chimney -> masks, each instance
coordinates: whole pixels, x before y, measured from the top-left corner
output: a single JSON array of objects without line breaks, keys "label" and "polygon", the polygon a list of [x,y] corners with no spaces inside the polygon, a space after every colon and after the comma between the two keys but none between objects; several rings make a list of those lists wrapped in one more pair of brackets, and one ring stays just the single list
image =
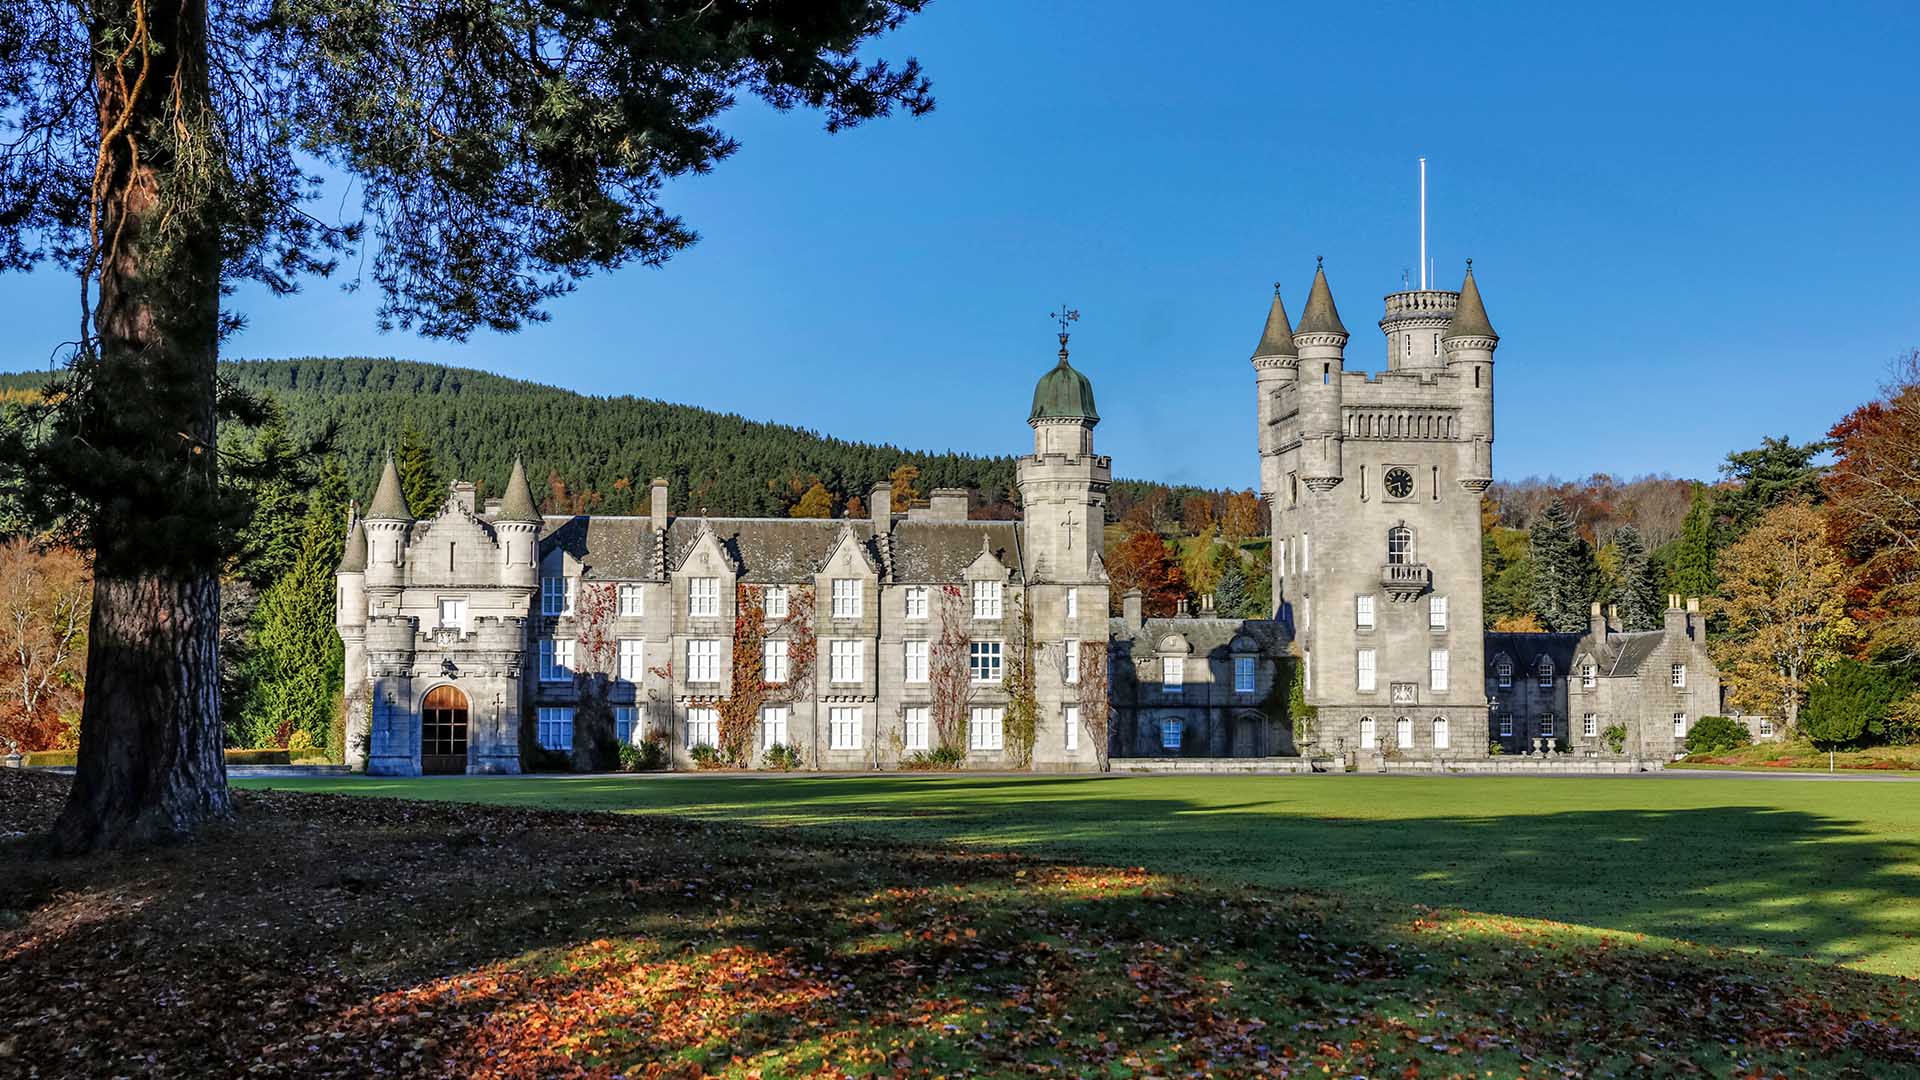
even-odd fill
[{"label": "chimney", "polygon": [[892,521],[891,484],[886,482],[880,482],[873,485],[869,492],[868,505],[874,530],[878,536],[890,531]]},{"label": "chimney", "polygon": [[1605,620],[1608,631],[1613,632],[1621,632],[1622,626],[1617,605],[1609,605]]},{"label": "chimney", "polygon": [[1176,608],[1176,617],[1181,618],[1187,618],[1189,615],[1189,602],[1187,598],[1182,598],[1177,601]]},{"label": "chimney", "polygon": [[1143,594],[1137,589],[1128,589],[1123,597],[1123,622],[1130,633],[1138,632],[1143,624]]},{"label": "chimney", "polygon": [[490,498],[486,500],[484,507],[484,516],[490,519],[497,516],[500,512],[501,500],[497,498]]},{"label": "chimney", "polygon": [[1203,616],[1211,617],[1214,613],[1215,609],[1215,598],[1213,593],[1209,592],[1200,598],[1200,611]]},{"label": "chimney", "polygon": [[1697,633],[1704,638],[1704,630],[1700,615],[1701,610],[1699,597],[1693,597],[1686,600],[1687,619],[1689,636],[1693,636]]},{"label": "chimney", "polygon": [[652,480],[649,498],[649,506],[652,529],[656,532],[664,532],[668,523],[668,487],[666,478],[657,477]]},{"label": "chimney", "polygon": [[1590,623],[1589,632],[1597,643],[1604,644],[1605,637],[1607,630],[1607,623],[1601,603],[1596,601],[1590,605]]},{"label": "chimney", "polygon": [[470,481],[454,481],[451,486],[453,501],[470,515],[474,513],[476,508],[476,485]]},{"label": "chimney", "polygon": [[1687,613],[1681,606],[1681,597],[1677,594],[1670,594],[1667,610],[1664,614],[1663,631],[1670,636],[1687,636]]},{"label": "chimney", "polygon": [[968,494],[966,488],[934,488],[930,494],[928,520],[944,522],[965,522],[968,518]]}]

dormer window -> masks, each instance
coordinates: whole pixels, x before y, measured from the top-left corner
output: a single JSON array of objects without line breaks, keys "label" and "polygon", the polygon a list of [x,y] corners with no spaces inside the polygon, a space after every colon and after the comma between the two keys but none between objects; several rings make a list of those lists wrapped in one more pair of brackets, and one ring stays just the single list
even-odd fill
[{"label": "dormer window", "polygon": [[972,595],[973,617],[977,619],[1000,619],[1003,612],[1002,582],[979,581],[972,584]]},{"label": "dormer window", "polygon": [[1583,688],[1591,689],[1597,687],[1597,667],[1592,661],[1585,661],[1581,667],[1581,681]]}]

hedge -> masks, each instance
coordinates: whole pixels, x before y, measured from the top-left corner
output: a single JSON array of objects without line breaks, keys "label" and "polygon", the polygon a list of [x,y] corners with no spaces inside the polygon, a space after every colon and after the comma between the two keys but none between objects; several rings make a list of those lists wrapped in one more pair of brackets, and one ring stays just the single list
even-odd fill
[{"label": "hedge", "polygon": [[[322,753],[313,752],[296,755],[284,748],[269,749],[228,749],[223,752],[227,765],[320,765],[332,763]],[[23,765],[30,767],[73,767],[77,765],[78,750],[29,752],[23,756]]]}]

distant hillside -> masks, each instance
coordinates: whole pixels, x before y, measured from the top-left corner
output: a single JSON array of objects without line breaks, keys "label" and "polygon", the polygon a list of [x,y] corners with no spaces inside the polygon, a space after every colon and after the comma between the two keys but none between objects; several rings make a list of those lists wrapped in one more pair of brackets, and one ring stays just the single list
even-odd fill
[{"label": "distant hillside", "polygon": [[[677,511],[741,515],[783,515],[814,476],[839,498],[861,495],[904,462],[920,468],[919,492],[936,487],[965,487],[980,493],[977,514],[998,516],[1013,513],[1014,458],[918,451],[833,438],[804,428],[748,420],[738,415],[630,396],[598,397],[467,369],[388,359],[307,358],[222,364],[222,373],[248,389],[269,393],[280,403],[296,436],[315,434],[331,422],[338,425],[337,446],[358,491],[370,492],[383,448],[396,443],[408,422],[424,434],[453,473],[496,493],[503,487],[514,453],[524,454],[536,489],[555,476],[573,493],[589,493],[598,512],[629,513],[644,506],[647,483],[655,474],[669,477]],[[1161,498],[1176,508],[1188,493],[1219,497],[1215,491],[1122,481],[1114,491],[1114,519],[1139,500]],[[37,390],[46,384],[44,373],[0,375],[0,390]]]}]

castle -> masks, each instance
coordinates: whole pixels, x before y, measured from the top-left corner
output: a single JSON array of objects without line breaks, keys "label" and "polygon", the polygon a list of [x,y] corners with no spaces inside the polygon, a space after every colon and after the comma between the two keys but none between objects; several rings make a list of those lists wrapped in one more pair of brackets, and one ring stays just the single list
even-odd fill
[{"label": "castle", "polygon": [[[1098,417],[1091,382],[1070,364],[1064,331],[1056,365],[1038,380],[1028,415],[1034,450],[1017,463],[1021,521],[970,521],[965,490],[936,489],[925,507],[895,507],[888,483],[874,484],[861,521],[672,515],[666,481],[653,482],[646,517],[541,515],[518,460],[500,500],[477,506],[474,486],[457,482],[433,519],[412,520],[390,459],[366,512],[351,523],[338,578],[337,626],[346,648],[348,763],[376,774],[517,772],[539,766],[608,767],[592,745],[662,741],[680,768],[725,742],[825,770],[884,768],[946,748],[970,768],[1099,769],[1107,758],[1337,756],[1356,761],[1485,759],[1493,750],[1670,757],[1693,719],[1719,710],[1719,688],[1698,615],[1673,601],[1662,631],[1623,635],[1598,610],[1588,635],[1494,635],[1483,632],[1479,495],[1492,481],[1494,353],[1498,343],[1469,267],[1460,291],[1410,290],[1386,296],[1384,372],[1347,371],[1344,328],[1324,272],[1318,268],[1296,328],[1276,289],[1254,357],[1262,493],[1272,513],[1272,618],[1242,621],[1202,613],[1147,619],[1130,593],[1114,617],[1102,550],[1112,463],[1093,449]],[[1275,707],[1293,670],[1316,717],[1309,726]]]}]

